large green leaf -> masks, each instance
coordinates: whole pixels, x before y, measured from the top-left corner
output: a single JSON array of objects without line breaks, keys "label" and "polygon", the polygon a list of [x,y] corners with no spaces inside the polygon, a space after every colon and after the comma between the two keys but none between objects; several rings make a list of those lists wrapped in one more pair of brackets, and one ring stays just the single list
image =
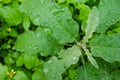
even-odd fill
[{"label": "large green leaf", "polygon": [[79,57],[81,54],[81,52],[77,46],[73,46],[72,48],[67,48],[69,49],[60,51],[59,56],[58,54],[59,59],[56,57],[52,57],[46,64],[45,62],[44,71],[46,75],[46,80],[58,80],[62,74],[62,72],[63,74],[65,70],[70,67],[70,65],[77,63],[79,59]]},{"label": "large green leaf", "polygon": [[98,28],[97,27],[97,32],[102,33],[104,33],[110,26],[118,21],[120,21],[120,4],[119,0],[100,0],[99,8],[100,16],[101,16],[100,19],[100,24]]},{"label": "large green leaf", "polygon": [[90,44],[91,50],[91,51],[94,56],[101,57],[105,60],[109,62],[120,61],[120,35],[116,35],[108,36],[103,35],[98,37],[97,37],[91,40]]},{"label": "large green leaf", "polygon": [[62,47],[62,46],[58,44],[55,38],[51,37],[49,30],[50,29],[45,30],[47,29],[41,29],[39,26],[35,32],[31,31],[29,31],[29,30],[18,36],[18,37],[15,43],[15,47],[17,50],[18,51],[30,53],[32,54],[33,52],[33,54],[37,52],[41,52],[41,56],[42,54],[43,56],[51,54],[51,55],[57,53]]},{"label": "large green leaf", "polygon": [[79,28],[77,23],[72,19],[72,15],[68,9],[67,8],[63,8],[57,5],[54,1],[50,0],[24,0],[22,4],[20,6],[20,10],[28,15],[34,24],[39,26],[46,27],[52,30],[53,34],[51,35],[54,37],[58,40],[59,43],[64,43],[73,42],[75,37],[79,34],[78,33]]},{"label": "large green leaf", "polygon": [[[101,69],[97,69],[90,64],[88,63],[83,66],[78,68],[76,74],[76,75],[73,80],[120,80],[120,74],[119,76],[120,71],[119,70],[115,70],[111,72],[106,71]],[[108,67],[110,71],[110,66],[107,65],[105,66],[109,66]]]}]

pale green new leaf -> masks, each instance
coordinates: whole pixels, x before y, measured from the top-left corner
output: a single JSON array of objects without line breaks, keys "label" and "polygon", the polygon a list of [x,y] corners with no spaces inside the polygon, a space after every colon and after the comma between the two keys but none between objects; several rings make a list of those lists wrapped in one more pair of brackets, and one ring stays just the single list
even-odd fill
[{"label": "pale green new leaf", "polygon": [[87,40],[92,37],[93,33],[93,31],[94,33],[99,23],[99,19],[100,15],[99,17],[99,12],[97,8],[95,7],[94,6],[90,13],[88,17],[86,30],[85,31],[85,36],[84,38],[85,42],[84,40],[85,43],[89,41]]},{"label": "pale green new leaf", "polygon": [[92,54],[94,55],[92,56],[100,57],[109,62],[120,61],[120,35],[115,35],[107,36],[103,35],[98,37],[97,37],[91,40],[90,45]]},{"label": "pale green new leaf", "polygon": [[96,30],[96,32],[100,33],[104,33],[110,26],[119,21],[120,21],[120,0],[100,0],[100,3],[98,7],[99,8],[100,16],[100,23]]},{"label": "pale green new leaf", "polygon": [[65,70],[69,68],[72,64],[76,64],[78,62],[79,58],[79,57],[82,53],[81,52],[77,46],[73,46],[72,48],[67,48],[69,49],[60,51],[59,56],[58,54],[59,59],[56,57],[52,57],[46,64],[45,62],[44,71],[46,75],[46,80],[58,80],[62,74],[63,72],[64,74]]},{"label": "pale green new leaf", "polygon": [[72,19],[72,15],[68,9],[67,8],[63,8],[56,4],[54,1],[50,0],[24,0],[22,4],[20,6],[20,11],[24,12],[25,13],[29,16],[33,23],[34,24],[38,26],[42,26],[42,27],[46,28],[46,27],[51,29],[53,33],[52,36],[56,38],[59,43],[64,43],[73,42],[75,38],[78,34],[79,27],[77,23]]}]

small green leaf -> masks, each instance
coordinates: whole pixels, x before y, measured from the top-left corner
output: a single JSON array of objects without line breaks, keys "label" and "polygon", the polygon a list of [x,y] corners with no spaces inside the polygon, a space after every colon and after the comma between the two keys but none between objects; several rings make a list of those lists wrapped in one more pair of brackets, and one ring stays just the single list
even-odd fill
[{"label": "small green leaf", "polygon": [[22,66],[24,62],[24,56],[22,55],[18,57],[16,61],[16,66]]},{"label": "small green leaf", "polygon": [[73,79],[76,74],[76,70],[74,69],[69,69],[68,73],[69,79]]},{"label": "small green leaf", "polygon": [[23,18],[23,21],[22,25],[23,23],[23,28],[26,30],[28,30],[30,26],[30,20],[28,16],[26,15],[25,14]]},{"label": "small green leaf", "polygon": [[35,71],[32,75],[32,80],[45,80],[45,75],[42,69],[39,69],[35,70]]},{"label": "small green leaf", "polygon": [[8,56],[5,57],[5,63],[11,65],[9,64],[14,64],[14,60],[13,60],[11,55],[9,55],[10,53],[8,55]]},{"label": "small green leaf", "polygon": [[13,80],[29,80],[25,73],[22,71],[18,70],[17,72],[16,70],[16,73],[14,77],[13,76]]},{"label": "small green leaf", "polygon": [[39,61],[36,55],[32,55],[27,53],[25,54],[24,55],[24,59],[23,57],[24,61],[24,64],[27,69],[30,69],[35,67],[39,65]]}]

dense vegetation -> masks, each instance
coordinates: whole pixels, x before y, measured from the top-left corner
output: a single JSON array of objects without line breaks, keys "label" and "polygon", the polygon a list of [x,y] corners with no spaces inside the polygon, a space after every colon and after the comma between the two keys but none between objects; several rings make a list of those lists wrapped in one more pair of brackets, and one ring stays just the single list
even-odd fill
[{"label": "dense vegetation", "polygon": [[120,80],[120,0],[0,0],[0,80]]}]

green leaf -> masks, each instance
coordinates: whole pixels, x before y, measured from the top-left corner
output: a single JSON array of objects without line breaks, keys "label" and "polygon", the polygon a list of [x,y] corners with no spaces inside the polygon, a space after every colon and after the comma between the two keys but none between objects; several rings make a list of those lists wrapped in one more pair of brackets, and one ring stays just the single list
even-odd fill
[{"label": "green leaf", "polygon": [[33,73],[32,78],[32,80],[45,80],[45,75],[42,69],[38,69]]},{"label": "green leaf", "polygon": [[5,59],[5,63],[8,64],[14,64],[14,60],[13,60],[11,55],[9,55],[10,54],[9,52],[8,57],[7,55],[5,58],[3,59]]},{"label": "green leaf", "polygon": [[[61,7],[54,2],[55,1],[47,0],[24,0],[22,4],[20,6],[20,10],[25,13],[29,16],[30,16],[30,18],[35,25],[41,26],[45,28],[46,28],[46,27],[51,29],[53,32],[52,36],[56,38],[59,43],[66,43],[73,42],[75,38],[78,34],[79,27],[77,23],[72,19],[72,15],[68,9],[66,8]],[[29,5],[31,6],[28,6]]]},{"label": "green leaf", "polygon": [[11,2],[11,0],[2,0],[2,1],[3,4],[7,4]]},{"label": "green leaf", "polygon": [[22,25],[23,23],[23,28],[26,30],[28,30],[30,26],[30,20],[28,16],[26,15],[24,15]]},{"label": "green leaf", "polygon": [[51,35],[47,35],[49,34],[45,32],[46,27],[45,29],[43,29],[39,27],[38,27],[36,31],[34,33],[33,31],[29,31],[29,30],[25,32],[19,36],[18,37],[15,43],[15,49],[16,47],[17,51],[26,52],[32,54],[34,54],[38,52],[41,52],[41,55],[43,56],[50,55],[48,54],[52,55],[56,54],[62,47],[62,46],[58,44],[55,38],[54,39]]},{"label": "green leaf", "polygon": [[5,79],[7,75],[7,70],[8,72],[7,66],[3,65],[0,63],[0,80],[5,80]]},{"label": "green leaf", "polygon": [[59,78],[62,74],[62,73],[66,72],[64,71],[68,69],[66,68],[69,68],[72,64],[76,64],[78,62],[79,58],[79,57],[82,53],[81,52],[77,46],[73,46],[72,48],[68,48],[67,50],[63,50],[59,52],[59,56],[58,54],[59,59],[56,57],[52,57],[46,64],[45,62],[44,71],[46,76],[46,80],[58,80]]},{"label": "green leaf", "polygon": [[74,69],[69,69],[68,73],[69,79],[73,79],[76,74],[76,70]]},{"label": "green leaf", "polygon": [[95,7],[93,7],[88,17],[86,31],[85,29],[85,34],[84,41],[85,43],[89,41],[87,40],[90,39],[92,37],[93,33],[94,32],[95,32],[97,25],[98,27],[99,21],[99,16],[100,18],[99,13],[99,12],[97,8]]},{"label": "green leaf", "polygon": [[98,69],[92,66],[92,65],[88,63],[83,66],[78,68],[77,71],[76,75],[73,80],[105,80],[104,74],[101,69]]},{"label": "green leaf", "polygon": [[0,17],[3,17],[8,24],[12,26],[15,26],[21,23],[22,17],[22,16],[18,9],[14,7],[9,6],[5,6],[1,8],[0,9]]},{"label": "green leaf", "polygon": [[74,3],[72,4],[79,3],[84,3],[88,1],[89,0],[65,0],[69,3]]},{"label": "green leaf", "polygon": [[16,61],[16,66],[22,66],[24,62],[24,56],[22,55],[18,57]]},{"label": "green leaf", "polygon": [[27,53],[28,54],[24,54],[24,59],[23,57],[25,67],[28,69],[34,68],[35,67],[39,65],[39,61],[36,55],[32,55]]},{"label": "green leaf", "polygon": [[79,11],[80,13],[78,17],[81,22],[82,20],[82,24],[81,27],[82,31],[86,32],[85,31],[87,23],[87,19],[89,14],[91,10],[89,6],[84,4],[79,4],[78,7],[80,10]]},{"label": "green leaf", "polygon": [[11,28],[11,31],[7,34],[10,35],[12,37],[17,37],[18,35],[17,31],[13,28]]},{"label": "green leaf", "polygon": [[96,61],[93,57],[89,50],[85,48],[83,48],[88,58],[88,59],[92,65],[96,67],[96,68],[100,68],[99,67]]},{"label": "green leaf", "polygon": [[22,71],[18,70],[17,72],[16,70],[16,75],[14,76],[12,80],[29,80],[25,73]]},{"label": "green leaf", "polygon": [[120,35],[112,35],[110,36],[102,35],[100,36],[95,38],[90,41],[91,53],[92,51],[93,56],[100,57],[101,57],[105,60],[109,62],[120,61]]},{"label": "green leaf", "polygon": [[99,8],[100,16],[100,23],[98,28],[97,26],[96,32],[100,33],[104,33],[111,25],[119,21],[120,21],[120,5],[119,0],[110,0],[112,1],[106,0],[100,0]]},{"label": "green leaf", "polygon": [[98,69],[94,67],[89,63],[88,63],[83,66],[78,68],[76,73],[76,77],[75,75],[74,79],[71,80],[120,80],[120,74],[119,76],[120,71],[119,70],[114,68],[113,69],[109,69],[114,66],[112,65],[108,65],[105,63],[103,63],[99,66],[104,66],[105,69],[106,67],[109,71],[101,69],[101,68]]}]

